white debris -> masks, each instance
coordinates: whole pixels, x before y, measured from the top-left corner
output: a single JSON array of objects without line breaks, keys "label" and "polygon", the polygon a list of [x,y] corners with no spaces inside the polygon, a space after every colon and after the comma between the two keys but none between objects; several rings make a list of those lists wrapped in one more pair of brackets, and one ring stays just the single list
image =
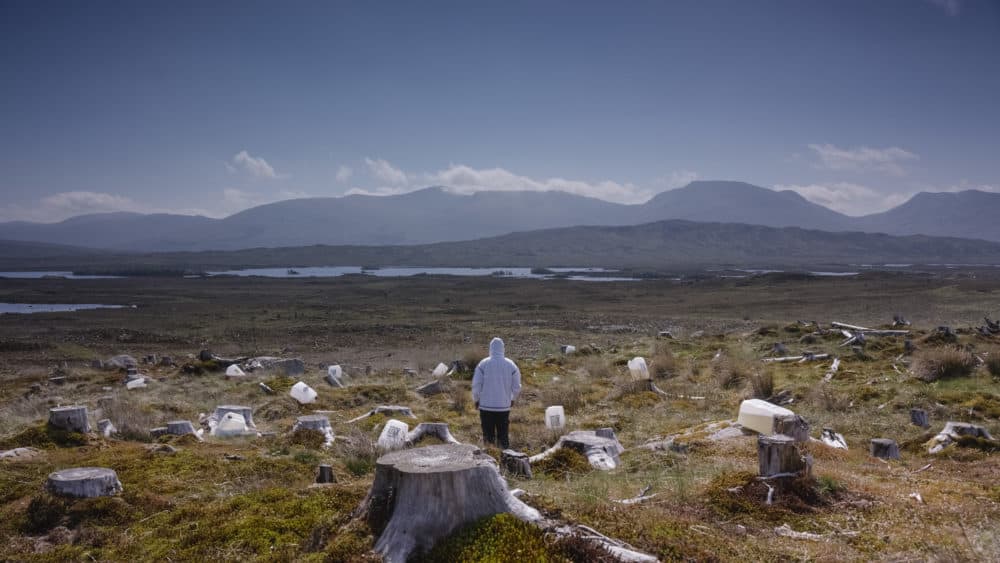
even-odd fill
[{"label": "white debris", "polygon": [[913,499],[915,500],[920,504],[924,504],[924,502],[922,497],[919,492],[913,492],[908,495],[908,497]]},{"label": "white debris", "polygon": [[409,430],[408,424],[391,418],[384,427],[380,435],[376,444],[377,449],[382,452],[392,451],[404,448]]},{"label": "white debris", "polygon": [[247,374],[236,364],[231,364],[226,370],[226,377],[245,377]]},{"label": "white debris", "polygon": [[245,418],[240,414],[233,412],[227,412],[212,429],[211,434],[218,437],[230,437],[247,435],[252,433],[248,427]]},{"label": "white debris", "polygon": [[565,417],[564,408],[559,405],[554,405],[546,408],[545,415],[545,424],[548,429],[556,430],[565,427]]},{"label": "white debris", "polygon": [[445,376],[448,372],[448,366],[443,363],[439,363],[435,368],[431,374],[435,377],[441,377]]},{"label": "white debris", "polygon": [[760,399],[749,399],[742,402],[740,406],[737,422],[743,427],[766,435],[773,434],[776,418],[795,417],[795,412]]},{"label": "white debris", "polygon": [[300,381],[293,385],[289,393],[289,394],[301,404],[308,404],[314,402],[318,395],[313,389],[303,382]]},{"label": "white debris", "polygon": [[842,435],[833,431],[833,430],[825,427],[822,431],[820,441],[826,445],[833,448],[847,450],[848,448],[846,441]]},{"label": "white debris", "polygon": [[141,388],[143,388],[147,386],[146,378],[140,377],[135,379],[131,380],[126,383],[126,388],[130,390]]},{"label": "white debris", "polygon": [[794,530],[786,523],[781,526],[773,529],[775,533],[780,536],[789,537],[794,539],[814,541],[823,541],[826,539],[824,535],[807,532],[799,532]]},{"label": "white debris", "polygon": [[647,364],[644,358],[640,357],[636,357],[629,361],[628,362],[628,368],[633,379],[634,380],[649,379],[649,373]]},{"label": "white debris", "polygon": [[562,345],[560,348],[561,353],[565,355],[569,355],[574,354],[577,350],[575,346],[571,345]]}]

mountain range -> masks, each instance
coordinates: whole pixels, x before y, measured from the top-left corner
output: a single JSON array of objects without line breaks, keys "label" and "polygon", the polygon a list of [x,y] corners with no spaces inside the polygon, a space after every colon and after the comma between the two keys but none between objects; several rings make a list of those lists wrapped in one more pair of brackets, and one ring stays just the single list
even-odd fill
[{"label": "mountain range", "polygon": [[165,214],[108,213],[77,216],[58,223],[0,222],[0,240],[27,241],[131,252],[191,251],[322,245],[409,245],[477,239],[518,232],[577,226],[630,226],[672,219],[778,227],[796,227],[836,232],[854,231],[900,235],[916,234],[1000,241],[1000,224],[992,218],[1000,211],[1000,195],[972,190],[954,193],[920,193],[902,205],[885,212],[859,217],[850,217],[809,201],[793,191],[776,191],[740,182],[718,181],[695,181],[685,187],[660,193],[643,204],[624,205],[562,192],[481,192],[464,196],[437,186],[395,196],[352,195],[341,197],[293,199],[254,207],[221,219]]}]

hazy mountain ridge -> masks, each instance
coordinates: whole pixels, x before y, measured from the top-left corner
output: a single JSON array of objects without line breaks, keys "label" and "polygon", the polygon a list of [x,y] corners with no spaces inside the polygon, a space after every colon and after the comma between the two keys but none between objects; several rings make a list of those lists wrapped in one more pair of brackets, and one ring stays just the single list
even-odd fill
[{"label": "hazy mountain ridge", "polygon": [[19,240],[136,252],[217,250],[314,245],[404,245],[471,240],[511,233],[563,227],[634,225],[670,219],[826,230],[831,232],[854,231],[935,235],[1000,241],[1000,224],[992,219],[1000,212],[1000,194],[972,191],[953,193],[922,193],[892,210],[862,217],[850,217],[811,202],[794,192],[772,190],[740,182],[698,181],[678,189],[660,193],[644,204],[624,205],[562,192],[482,192],[461,196],[436,186],[396,196],[353,195],[333,198],[292,199],[254,207],[222,219],[183,215],[115,213],[80,216],[52,224],[16,222],[0,223],[0,240]]}]

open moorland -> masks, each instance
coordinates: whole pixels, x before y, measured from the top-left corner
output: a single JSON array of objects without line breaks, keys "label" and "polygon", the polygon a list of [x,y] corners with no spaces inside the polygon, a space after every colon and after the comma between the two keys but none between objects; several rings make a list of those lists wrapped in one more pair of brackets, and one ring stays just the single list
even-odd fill
[{"label": "open moorland", "polygon": [[[530,454],[542,452],[568,430],[611,427],[625,448],[619,468],[594,470],[584,457],[569,451],[534,466],[532,480],[509,476],[510,487],[523,489],[521,500],[551,518],[591,528],[663,560],[995,560],[1000,558],[1000,455],[990,439],[960,440],[931,455],[927,445],[948,421],[970,422],[1000,433],[1000,338],[975,329],[1000,313],[1000,274],[945,269],[925,274],[866,273],[848,278],[774,274],[746,278],[617,282],[431,277],[377,279],[361,276],[325,279],[169,278],[0,280],[0,303],[115,303],[120,309],[0,316],[0,449],[34,448],[34,453],[0,461],[0,542],[5,560],[183,560],[372,561],[373,532],[354,514],[372,485],[383,414],[348,422],[379,405],[406,405],[416,416],[403,422],[445,422],[459,442],[480,444],[479,419],[471,404],[469,366],[485,355],[490,337],[501,336],[522,372],[524,389],[511,415],[511,448]],[[769,497],[767,485],[758,479],[757,437],[723,432],[746,398],[770,399],[806,418],[816,439],[824,427],[843,435],[849,449],[835,449],[815,440],[802,446],[813,458],[812,474]],[[420,557],[433,561],[595,561],[602,555],[501,515],[460,530]],[[174,420],[198,421],[224,403],[251,406],[260,437],[151,436],[150,430]],[[125,489],[118,496],[71,500],[45,492],[46,477],[55,470],[85,466],[114,468]],[[203,349],[223,358],[267,356],[302,359],[304,375],[258,370],[244,377],[226,377],[222,362],[200,359]],[[50,407],[84,404],[93,420],[109,419],[118,431],[110,436],[57,431],[45,426]],[[874,336],[842,347],[846,337],[831,321],[889,330],[895,314],[905,315],[907,335]],[[326,448],[320,435],[290,431],[297,417],[320,410],[330,418],[336,439]],[[93,363],[121,354],[135,357],[148,386],[126,390],[125,371]],[[416,392],[438,364],[459,360],[456,371],[441,380],[443,392],[429,397]],[[638,355],[648,361],[654,386],[636,385],[625,364]],[[868,454],[873,437],[896,440],[901,458],[884,460]],[[551,404],[564,406],[568,424],[561,432],[545,429],[543,412]],[[301,405],[287,393],[300,379],[318,392],[316,402]],[[764,363],[777,351],[780,355],[829,354],[828,360]],[[331,363],[344,367],[344,389],[323,382]],[[332,465],[336,484],[314,486],[319,464]],[[913,407],[929,413],[929,428],[910,424]],[[561,345],[574,345],[576,353],[561,354]]]}]

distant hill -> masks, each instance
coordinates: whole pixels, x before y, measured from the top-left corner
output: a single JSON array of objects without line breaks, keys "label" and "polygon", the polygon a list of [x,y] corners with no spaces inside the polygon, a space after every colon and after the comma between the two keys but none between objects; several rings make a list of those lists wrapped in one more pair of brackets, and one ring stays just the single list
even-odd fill
[{"label": "distant hill", "polygon": [[857,223],[860,230],[884,232],[894,234],[920,234],[992,240],[1000,240],[1000,194],[975,190],[969,190],[953,193],[919,193],[906,202],[888,211],[858,218]]},{"label": "distant hill", "polygon": [[968,237],[1000,241],[1000,225],[992,218],[1000,212],[1000,194],[973,191],[944,194],[920,194],[894,210],[859,218],[846,216],[810,202],[794,192],[772,190],[740,182],[698,181],[679,189],[663,192],[642,205],[624,205],[562,192],[483,192],[461,196],[438,186],[396,196],[354,196],[287,200],[252,208],[222,219],[180,215],[119,213],[79,216],[54,224],[16,222],[0,224],[0,239],[64,244],[133,252],[220,250],[314,245],[407,245],[479,239],[508,233],[574,226],[626,226],[671,219],[781,227],[793,226],[837,232],[855,231]]},{"label": "distant hill", "polygon": [[21,267],[42,266],[63,269],[89,269],[95,273],[114,273],[116,267],[134,272],[147,268],[152,271],[213,270],[245,267],[280,267],[360,265],[500,267],[557,267],[561,266],[635,268],[663,271],[699,266],[797,266],[900,262],[919,263],[1000,263],[1000,243],[966,239],[922,236],[898,236],[853,232],[835,233],[791,227],[778,228],[728,223],[702,223],[674,220],[631,226],[572,227],[523,232],[470,241],[400,246],[316,246],[219,251],[90,256],[58,262],[42,261],[36,264],[20,261]]},{"label": "distant hill", "polygon": [[76,259],[80,257],[87,257],[107,254],[107,251],[64,245],[25,241],[0,240],[0,258],[11,259],[39,259],[62,258]]}]

